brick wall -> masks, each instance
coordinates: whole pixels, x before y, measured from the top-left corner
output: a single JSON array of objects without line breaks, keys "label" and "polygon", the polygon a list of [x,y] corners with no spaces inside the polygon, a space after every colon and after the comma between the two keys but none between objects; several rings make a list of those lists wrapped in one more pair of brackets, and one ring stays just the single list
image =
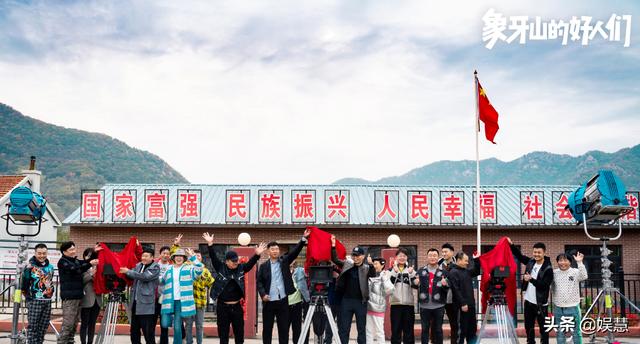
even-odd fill
[{"label": "brick wall", "polygon": [[[169,245],[178,233],[183,233],[183,247],[195,247],[204,241],[201,237],[203,232],[208,231],[215,234],[215,243],[236,245],[239,232],[248,232],[252,238],[252,243],[267,242],[273,240],[291,242],[296,242],[304,232],[302,228],[260,228],[254,227],[238,228],[174,227],[138,227],[134,228],[102,227],[81,227],[73,226],[70,231],[71,238],[81,250],[98,242],[127,242],[130,236],[136,235],[141,242],[155,243],[157,249],[164,245]],[[330,229],[349,249],[356,245],[385,245],[388,235],[394,233],[399,235],[403,244],[418,245],[418,264],[423,265],[426,261],[426,250],[431,247],[439,248],[444,242],[450,242],[458,251],[464,245],[476,245],[476,228],[464,227],[405,227],[401,228],[385,227],[368,228],[364,227],[336,228]],[[553,227],[483,228],[482,239],[483,244],[493,244],[501,237],[508,234],[516,244],[523,248],[523,253],[530,254],[530,249],[535,242],[542,241],[547,245],[548,255],[552,257],[563,251],[565,245],[599,245],[600,242],[589,240],[580,227]],[[624,269],[626,273],[640,274],[640,230],[636,228],[624,229],[622,239],[611,243],[622,246]],[[612,231],[606,231],[609,236]]]}]

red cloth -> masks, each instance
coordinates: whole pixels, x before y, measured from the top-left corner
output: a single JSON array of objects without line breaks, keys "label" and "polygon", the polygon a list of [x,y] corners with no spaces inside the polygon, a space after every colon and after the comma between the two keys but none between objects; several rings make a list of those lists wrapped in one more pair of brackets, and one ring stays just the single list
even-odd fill
[{"label": "red cloth", "polygon": [[100,243],[102,250],[98,252],[98,257],[99,261],[94,279],[94,287],[96,294],[106,294],[111,292],[106,285],[107,280],[104,274],[105,266],[107,264],[111,264],[118,278],[123,279],[127,285],[131,285],[133,281],[124,277],[126,276],[119,272],[120,267],[126,267],[132,270],[140,260],[142,253],[142,246],[138,244],[135,236],[130,238],[130,240],[121,252],[115,253],[108,248],[104,243]]},{"label": "red cloth", "polygon": [[[311,230],[308,240],[306,255],[305,271],[308,271],[309,267],[317,264],[321,261],[331,261],[331,234],[313,226],[306,227]],[[336,239],[336,249],[338,258],[342,259],[346,259],[346,250],[343,244]]]},{"label": "red cloth", "polygon": [[479,119],[484,123],[485,129],[485,135],[488,140],[495,144],[494,139],[499,128],[498,121],[499,116],[497,112],[490,102],[488,98],[477,77],[476,78],[477,87],[478,111]]},{"label": "red cloth", "polygon": [[429,286],[428,291],[429,295],[433,295],[432,294],[433,283],[435,275],[433,272],[429,272]]},{"label": "red cloth", "polygon": [[506,286],[505,291],[506,300],[512,316],[516,315],[515,314],[517,300],[516,277],[516,264],[511,251],[510,245],[507,238],[504,237],[499,240],[494,249],[484,254],[479,257],[482,270],[481,290],[482,292],[482,312],[486,312],[487,303],[489,296],[488,289],[492,271],[495,266],[508,266],[510,270],[510,276],[505,281]]}]

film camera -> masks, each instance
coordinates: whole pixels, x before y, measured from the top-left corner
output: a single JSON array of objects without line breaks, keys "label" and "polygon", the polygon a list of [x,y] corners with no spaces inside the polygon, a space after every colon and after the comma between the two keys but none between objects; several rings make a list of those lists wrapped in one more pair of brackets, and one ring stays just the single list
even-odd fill
[{"label": "film camera", "polygon": [[114,293],[119,294],[123,293],[126,287],[126,281],[119,277],[118,276],[115,270],[111,264],[105,264],[103,274],[105,278],[105,287],[110,293]]},{"label": "film camera", "polygon": [[317,266],[310,266],[309,276],[311,296],[327,296],[329,284],[333,281],[332,272],[333,274],[333,267],[329,265],[321,265]]},{"label": "film camera", "polygon": [[509,266],[496,266],[491,273],[491,277],[488,290],[492,298],[499,297],[504,297],[506,286],[505,279],[510,276],[510,270]]}]

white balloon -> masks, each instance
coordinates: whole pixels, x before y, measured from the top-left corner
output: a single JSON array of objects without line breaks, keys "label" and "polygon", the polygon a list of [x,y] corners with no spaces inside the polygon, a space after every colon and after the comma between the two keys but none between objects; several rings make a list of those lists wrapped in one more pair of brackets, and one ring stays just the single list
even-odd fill
[{"label": "white balloon", "polygon": [[388,236],[387,241],[388,246],[393,247],[398,247],[400,244],[400,238],[399,236],[395,234],[392,234]]},{"label": "white balloon", "polygon": [[242,233],[240,233],[238,237],[238,242],[241,246],[245,246],[249,245],[251,241],[251,237],[248,233],[244,232]]}]

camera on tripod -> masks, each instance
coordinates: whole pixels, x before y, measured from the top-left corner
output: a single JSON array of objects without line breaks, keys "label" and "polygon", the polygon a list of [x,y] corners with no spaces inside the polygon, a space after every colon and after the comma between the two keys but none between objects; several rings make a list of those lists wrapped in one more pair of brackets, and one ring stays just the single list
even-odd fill
[{"label": "camera on tripod", "polygon": [[317,266],[311,266],[309,272],[310,288],[311,296],[327,296],[329,284],[333,281],[332,275],[333,271],[333,267],[329,265],[321,265]]},{"label": "camera on tripod", "polygon": [[496,266],[491,273],[491,277],[488,290],[492,298],[497,297],[504,297],[506,286],[505,279],[510,276],[510,270],[509,266]]}]

